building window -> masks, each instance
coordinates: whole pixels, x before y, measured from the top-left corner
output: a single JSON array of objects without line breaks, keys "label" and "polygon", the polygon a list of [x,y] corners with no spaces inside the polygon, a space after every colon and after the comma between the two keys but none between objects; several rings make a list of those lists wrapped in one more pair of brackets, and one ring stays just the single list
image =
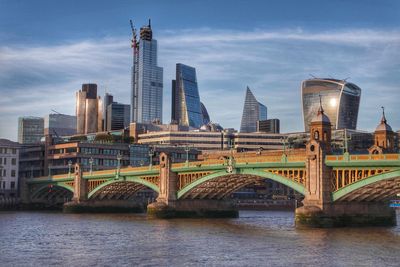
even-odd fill
[{"label": "building window", "polygon": [[0,156],[0,166],[2,163],[2,158]]},{"label": "building window", "polygon": [[15,189],[15,183],[13,180],[10,184],[10,188],[13,189]]},{"label": "building window", "polygon": [[3,181],[3,189],[5,189],[6,185],[6,181]]},{"label": "building window", "polygon": [[15,177],[16,175],[16,171],[15,170],[11,170],[11,177]]},{"label": "building window", "polygon": [[319,133],[320,132],[316,131],[314,133],[314,138],[315,140],[319,140]]},{"label": "building window", "polygon": [[4,168],[3,173],[3,177],[7,176],[6,175],[6,170]]},{"label": "building window", "polygon": [[12,149],[12,154],[16,154],[16,149],[14,149],[16,148]]},{"label": "building window", "polygon": [[7,158],[4,158],[4,165],[8,164],[7,163]]},{"label": "building window", "polygon": [[16,158],[12,158],[11,164],[14,165],[16,165]]}]

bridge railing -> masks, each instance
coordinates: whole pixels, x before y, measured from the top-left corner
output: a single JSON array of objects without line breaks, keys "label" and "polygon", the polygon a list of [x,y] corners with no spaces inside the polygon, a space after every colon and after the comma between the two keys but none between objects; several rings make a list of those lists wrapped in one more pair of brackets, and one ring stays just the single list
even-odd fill
[{"label": "bridge railing", "polygon": [[349,156],[343,155],[327,155],[326,158],[327,161],[366,161],[387,160],[391,160],[395,161],[400,160],[400,154],[363,154],[361,155],[347,155]]}]

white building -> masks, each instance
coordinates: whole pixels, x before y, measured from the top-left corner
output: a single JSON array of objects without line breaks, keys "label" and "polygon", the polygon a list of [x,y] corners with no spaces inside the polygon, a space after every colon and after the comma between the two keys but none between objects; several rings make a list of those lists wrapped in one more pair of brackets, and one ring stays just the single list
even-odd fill
[{"label": "white building", "polygon": [[18,183],[19,163],[18,158],[19,160],[19,143],[15,142],[5,139],[0,139],[0,198],[9,197],[17,197],[18,193]]}]

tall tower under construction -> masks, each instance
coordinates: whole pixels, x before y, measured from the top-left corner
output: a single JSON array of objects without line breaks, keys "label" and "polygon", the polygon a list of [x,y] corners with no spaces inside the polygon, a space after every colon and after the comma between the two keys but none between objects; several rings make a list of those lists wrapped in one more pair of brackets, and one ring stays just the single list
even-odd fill
[{"label": "tall tower under construction", "polygon": [[132,36],[133,61],[132,70],[131,107],[131,122],[147,123],[155,121],[162,122],[162,110],[163,88],[163,69],[157,66],[157,41],[153,38],[151,24],[149,19],[149,24],[140,28],[140,37],[137,41],[136,31],[131,20]]}]

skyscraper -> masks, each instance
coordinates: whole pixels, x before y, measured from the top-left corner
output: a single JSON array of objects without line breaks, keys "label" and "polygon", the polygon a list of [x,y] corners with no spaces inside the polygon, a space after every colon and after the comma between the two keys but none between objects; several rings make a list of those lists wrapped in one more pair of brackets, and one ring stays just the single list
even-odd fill
[{"label": "skyscraper", "polygon": [[[197,83],[196,72],[195,68],[179,63],[176,66],[176,80],[172,80],[172,108],[171,121],[174,121],[181,125],[188,126],[196,128],[200,128],[204,124],[203,115]],[[205,108],[203,104],[204,110]]]},{"label": "skyscraper", "polygon": [[[103,126],[106,131],[107,129],[107,107],[114,102],[113,97],[114,96],[108,93],[105,93],[105,95],[103,101],[104,106],[103,107]],[[130,114],[130,111],[129,112]]]},{"label": "skyscraper", "polygon": [[60,136],[64,136],[75,135],[76,133],[76,128],[77,124],[76,120],[76,116],[74,116],[63,114],[58,114],[60,113],[56,114],[49,114],[44,117],[44,133],[45,135],[49,134],[53,135],[55,134]]},{"label": "skyscraper", "polygon": [[97,84],[82,84],[82,90],[79,90],[76,94],[76,104],[77,134],[82,134],[93,133],[98,132],[103,130],[103,120],[102,116],[103,114],[102,110],[103,108],[101,98],[97,96]]},{"label": "skyscraper", "polygon": [[118,130],[123,129],[129,126],[130,118],[130,105],[122,104],[114,102],[107,106],[107,122],[106,129],[107,131]]},{"label": "skyscraper", "polygon": [[39,143],[41,139],[44,135],[44,119],[40,117],[34,117],[29,116],[25,117],[20,117],[18,120],[18,142],[21,144],[32,144]]},{"label": "skyscraper", "polygon": [[257,130],[257,121],[266,120],[267,118],[267,108],[264,104],[259,103],[251,91],[249,87],[247,87],[244,105],[241,123],[240,132],[247,133],[256,132]]},{"label": "skyscraper", "polygon": [[156,120],[162,121],[162,109],[163,87],[163,69],[157,66],[157,41],[152,38],[152,31],[149,19],[149,24],[140,28],[140,38],[137,42],[136,35],[136,29],[131,24],[133,37],[132,41],[133,55],[132,78],[131,103],[131,122],[147,123]]},{"label": "skyscraper", "polygon": [[303,81],[301,86],[304,124],[305,131],[309,132],[309,126],[313,117],[317,112],[320,105],[320,97],[326,114],[329,118],[332,124],[332,130],[348,128],[346,129],[356,129],[361,93],[361,89],[357,86],[344,80],[330,79],[323,79],[315,78]]}]

